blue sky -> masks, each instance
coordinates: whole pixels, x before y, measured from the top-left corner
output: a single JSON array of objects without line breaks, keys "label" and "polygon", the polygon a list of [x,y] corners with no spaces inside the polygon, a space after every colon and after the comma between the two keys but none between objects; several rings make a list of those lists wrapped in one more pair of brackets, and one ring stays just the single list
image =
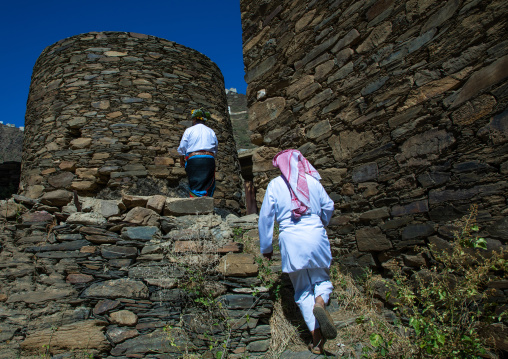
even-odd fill
[{"label": "blue sky", "polygon": [[207,56],[218,65],[224,76],[226,88],[236,88],[239,93],[246,93],[242,52],[240,8],[240,0],[205,1],[201,0],[160,0],[156,1],[110,0],[78,0],[14,1],[10,0],[3,3],[0,13],[0,28],[2,35],[2,43],[0,61],[2,76],[0,83],[0,99],[1,103],[0,122],[13,124],[17,127],[23,126],[32,69],[38,57],[45,48],[62,39],[79,34],[94,31],[117,31],[134,32],[151,35],[166,39],[194,49]]}]

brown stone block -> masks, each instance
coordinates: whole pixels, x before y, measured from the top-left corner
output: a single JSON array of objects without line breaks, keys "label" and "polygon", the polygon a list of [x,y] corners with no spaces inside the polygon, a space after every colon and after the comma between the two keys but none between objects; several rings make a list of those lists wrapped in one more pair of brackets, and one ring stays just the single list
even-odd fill
[{"label": "brown stone block", "polygon": [[80,274],[69,274],[66,278],[66,282],[72,284],[77,284],[88,283],[94,280],[94,278],[92,275]]},{"label": "brown stone block", "polygon": [[165,205],[166,197],[161,195],[157,195],[150,197],[147,202],[146,208],[150,209],[154,211],[159,214],[161,213],[164,206]]},{"label": "brown stone block", "polygon": [[490,114],[496,104],[496,100],[493,96],[489,95],[483,95],[469,102],[467,102],[458,109],[452,113],[452,119],[454,124],[463,125],[469,125],[473,123],[479,119]]},{"label": "brown stone block", "polygon": [[355,234],[358,248],[359,251],[382,251],[390,249],[393,247],[391,243],[382,232],[380,228],[376,227],[372,228],[361,228],[357,230]]},{"label": "brown stone block", "polygon": [[92,140],[91,138],[78,138],[71,141],[70,144],[71,149],[81,149],[90,147]]},{"label": "brown stone block", "polygon": [[167,178],[170,174],[171,171],[169,170],[171,169],[166,166],[147,166],[148,173],[151,177],[152,176],[159,178]]},{"label": "brown stone block", "polygon": [[275,97],[266,100],[262,102],[257,102],[252,105],[249,109],[249,130],[253,131],[271,121],[276,120],[285,108],[286,102],[285,98],[281,97]]},{"label": "brown stone block", "polygon": [[122,201],[124,204],[128,209],[136,207],[146,207],[147,202],[149,198],[148,196],[136,196],[124,194],[122,197]]},{"label": "brown stone block", "polygon": [[56,172],[56,169],[54,168],[48,168],[50,169],[46,169],[42,171],[41,170],[41,174],[45,176]]},{"label": "brown stone block", "polygon": [[255,263],[254,256],[250,254],[242,254],[230,253],[223,257],[222,257],[216,269],[221,273],[226,276],[237,276],[241,277],[256,276],[258,272],[258,265]]},{"label": "brown stone block", "polygon": [[96,187],[96,183],[93,181],[74,181],[76,182],[72,182],[71,187],[72,190],[75,190],[79,192],[85,192],[94,190]]},{"label": "brown stone block", "polygon": [[51,329],[44,329],[28,334],[26,338],[20,345],[23,350],[30,352],[34,352],[38,353],[43,347],[49,343],[48,349],[51,354],[55,354],[70,351],[81,350],[88,350],[90,347],[99,352],[107,351],[111,346],[103,333],[105,327],[108,323],[103,321],[95,320],[89,320],[81,322],[60,326],[57,330]]},{"label": "brown stone block", "polygon": [[169,157],[155,157],[154,160],[154,164],[157,166],[169,166],[174,164],[175,162],[173,158]]},{"label": "brown stone block", "polygon": [[114,312],[110,314],[110,318],[112,323],[115,324],[122,326],[134,326],[137,324],[138,318],[136,314],[128,310],[119,310],[121,311]]}]

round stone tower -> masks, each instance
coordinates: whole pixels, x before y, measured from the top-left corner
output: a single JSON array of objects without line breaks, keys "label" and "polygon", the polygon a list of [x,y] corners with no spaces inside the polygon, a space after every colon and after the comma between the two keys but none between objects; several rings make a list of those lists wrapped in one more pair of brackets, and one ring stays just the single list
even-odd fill
[{"label": "round stone tower", "polygon": [[102,198],[115,198],[122,194],[147,195],[161,194],[171,196],[183,195],[186,178],[185,170],[179,166],[177,148],[183,131],[190,123],[187,116],[192,108],[206,107],[213,115],[207,125],[214,129],[220,142],[217,160],[217,189],[214,196],[217,207],[237,209],[241,206],[241,183],[238,161],[229,117],[223,77],[219,69],[209,58],[194,50],[164,39],[135,33],[113,32],[95,32],[74,36],[60,41],[44,50],[34,66],[26,112],[20,193],[31,198],[39,198],[47,192],[58,190],[76,191],[79,195]]}]

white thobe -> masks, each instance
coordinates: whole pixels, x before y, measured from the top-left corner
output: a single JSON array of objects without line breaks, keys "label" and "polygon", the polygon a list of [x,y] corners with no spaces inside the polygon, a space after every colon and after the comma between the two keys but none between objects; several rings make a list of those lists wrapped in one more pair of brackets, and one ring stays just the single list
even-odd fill
[{"label": "white thobe", "polygon": [[179,145],[178,150],[180,155],[184,156],[196,151],[209,151],[215,154],[217,153],[218,143],[216,135],[214,131],[208,127],[203,124],[199,123],[190,127],[185,130]]},{"label": "white thobe", "polygon": [[318,268],[329,268],[331,263],[331,254],[329,241],[324,227],[329,224],[334,208],[334,204],[318,180],[306,174],[310,197],[310,207],[308,213],[304,215],[297,222],[291,218],[291,198],[288,186],[282,175],[274,179],[268,185],[260,212],[258,225],[261,253],[268,253],[273,251],[272,242],[273,236],[274,218],[279,224],[279,244],[282,260],[282,272],[290,273],[301,269]]}]

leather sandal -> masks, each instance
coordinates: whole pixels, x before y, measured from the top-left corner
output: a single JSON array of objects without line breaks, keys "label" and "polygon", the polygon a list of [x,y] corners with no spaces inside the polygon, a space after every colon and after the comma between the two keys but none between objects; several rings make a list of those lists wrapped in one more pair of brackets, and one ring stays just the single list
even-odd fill
[{"label": "leather sandal", "polygon": [[324,349],[323,352],[318,346],[316,349],[312,343],[308,345],[308,348],[312,354],[321,355],[324,353]]},{"label": "leather sandal", "polygon": [[326,309],[322,306],[318,304],[314,304],[313,313],[317,320],[320,326],[322,336],[326,339],[332,339],[336,338],[337,334],[337,330],[330,315]]}]

